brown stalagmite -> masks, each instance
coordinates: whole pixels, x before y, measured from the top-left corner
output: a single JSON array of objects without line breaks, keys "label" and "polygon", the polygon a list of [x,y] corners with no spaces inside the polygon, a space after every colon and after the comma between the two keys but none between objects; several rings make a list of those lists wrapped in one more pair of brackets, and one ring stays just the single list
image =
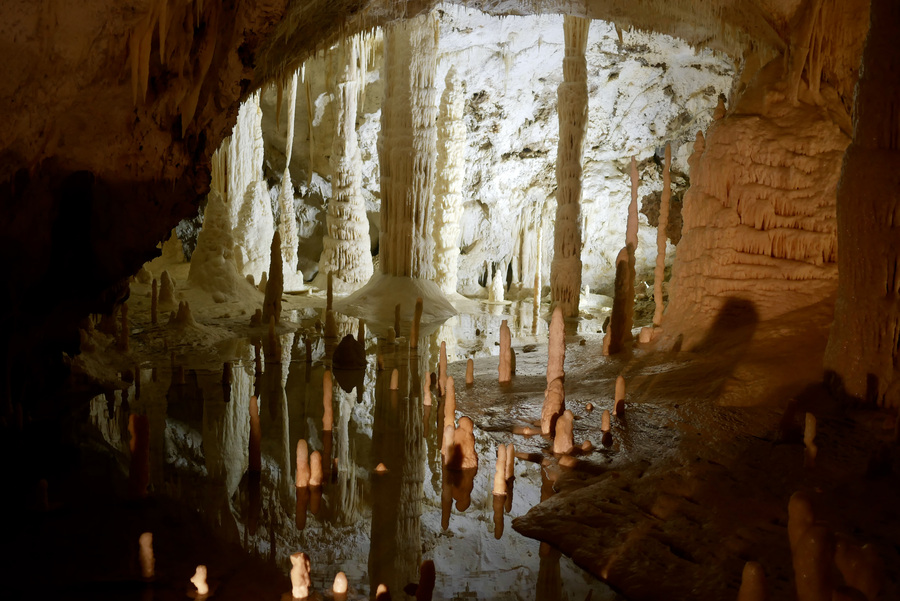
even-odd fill
[{"label": "brown stalagmite", "polygon": [[155,559],[153,547],[153,534],[150,532],[143,532],[139,538],[139,561],[141,568],[142,577],[146,579],[154,578],[155,574]]},{"label": "brown stalagmite", "polygon": [[430,388],[429,382],[426,381],[423,386],[423,406],[431,406],[433,401],[432,400],[432,396]]},{"label": "brown stalagmite", "polygon": [[423,301],[422,297],[418,297],[415,306],[414,318],[412,323],[410,335],[410,348],[418,348],[418,343],[421,320],[423,312]]},{"label": "brown stalagmite", "polygon": [[329,370],[325,370],[323,376],[323,431],[331,431],[333,428],[333,373]]},{"label": "brown stalagmite", "polygon": [[321,486],[323,481],[323,473],[322,456],[319,451],[313,451],[310,455],[309,459],[310,473],[309,486],[312,487]]},{"label": "brown stalagmite", "polygon": [[614,409],[613,413],[618,417],[624,415],[625,408],[626,384],[624,377],[620,374],[616,380],[614,403]]},{"label": "brown stalagmite", "polygon": [[616,257],[616,271],[614,287],[614,301],[610,320],[604,340],[603,355],[609,355],[616,354],[622,350],[625,341],[629,339],[630,331],[629,307],[633,308],[633,281],[629,277],[630,264],[628,247],[623,247]]},{"label": "brown stalagmite", "polygon": [[500,383],[509,383],[511,380],[512,367],[511,366],[511,335],[507,320],[503,320],[500,329],[500,350],[498,371]]},{"label": "brown stalagmite", "polygon": [[446,394],[447,366],[447,359],[446,342],[442,340],[440,347],[438,379],[438,390],[439,394],[444,395]]},{"label": "brown stalagmite", "polygon": [[557,190],[557,207],[554,240],[554,254],[551,264],[551,291],[554,305],[562,309],[566,317],[578,316],[582,275],[582,221],[581,210],[582,188],[582,164],[583,146],[588,114],[587,68],[585,55],[590,19],[566,15],[564,21],[565,53],[563,63],[563,81],[558,88],[559,141],[556,168]]},{"label": "brown stalagmite", "polygon": [[800,536],[814,523],[814,516],[811,501],[808,495],[801,491],[793,493],[789,501],[788,512],[788,533],[790,546],[792,553],[796,553],[798,543]]},{"label": "brown stalagmite", "polygon": [[511,443],[507,445],[506,458],[507,462],[505,468],[505,476],[507,480],[509,480],[515,477],[515,445]]},{"label": "brown stalagmite", "polygon": [[250,420],[249,457],[249,471],[255,473],[261,472],[261,431],[258,402],[256,396],[251,396],[249,408]]},{"label": "brown stalagmite", "polygon": [[654,275],[654,296],[655,308],[653,324],[656,328],[661,324],[664,306],[663,293],[663,284],[665,276],[665,262],[667,242],[667,231],[671,193],[671,176],[670,172],[671,158],[671,149],[668,142],[665,147],[665,163],[663,173],[663,185],[657,229],[657,254]]},{"label": "brown stalagmite", "polygon": [[156,325],[158,322],[158,284],[155,278],[152,280],[151,293],[151,324]]},{"label": "brown stalagmite", "polygon": [[390,384],[390,390],[399,390],[399,372],[397,368],[394,368],[391,375]]},{"label": "brown stalagmite", "polygon": [[296,487],[300,488],[309,487],[311,476],[309,457],[308,444],[306,440],[300,439],[297,444],[296,451],[296,464],[295,483]]},{"label": "brown stalagmite", "polygon": [[737,601],[768,601],[768,593],[766,585],[765,574],[763,568],[758,562],[748,560],[743,569],[741,586],[738,593]]},{"label": "brown stalagmite", "polygon": [[561,416],[565,409],[565,396],[563,378],[557,378],[550,383],[545,391],[545,396],[542,408],[541,421],[541,432],[545,435],[552,435],[554,430],[557,419]]},{"label": "brown stalagmite", "polygon": [[794,574],[798,601],[831,601],[834,587],[833,572],[832,568],[835,549],[834,535],[825,525],[813,524],[802,533],[797,540],[793,556]]},{"label": "brown stalagmite", "polygon": [[604,410],[601,417],[601,432],[605,433],[609,432],[611,428],[610,419],[610,414],[609,410]]},{"label": "brown stalagmite", "polygon": [[563,311],[558,307],[553,310],[549,332],[547,379],[548,385],[558,378],[564,378],[565,374],[564,370],[565,354],[565,325]]},{"label": "brown stalagmite", "polygon": [[566,410],[558,420],[557,419],[553,444],[553,452],[559,454],[568,454],[573,450],[574,446],[573,429],[574,421],[574,417],[571,411]]},{"label": "brown stalagmite", "polygon": [[495,472],[493,484],[493,494],[505,496],[507,494],[506,475],[506,465],[507,461],[506,454],[507,451],[506,446],[502,444],[498,445],[497,454],[497,458],[495,466]]},{"label": "brown stalagmite", "polygon": [[466,385],[470,386],[474,384],[474,362],[472,358],[468,358],[467,363],[465,381]]},{"label": "brown stalagmite", "polygon": [[453,435],[453,445],[450,451],[450,458],[447,466],[451,469],[474,469],[478,467],[478,457],[475,449],[474,424],[472,420],[466,416],[462,416],[459,420],[459,424]]},{"label": "brown stalagmite", "polygon": [[281,318],[281,308],[283,289],[283,274],[281,244],[280,234],[275,230],[272,241],[270,251],[271,252],[270,259],[269,278],[265,289],[265,293],[262,318],[264,322],[269,322],[270,318],[274,317],[276,322],[279,322]]},{"label": "brown stalagmite", "polygon": [[326,311],[333,310],[333,272],[329,271],[327,274],[326,289]]},{"label": "brown stalagmite", "polygon": [[454,379],[451,377],[447,377],[445,384],[446,388],[445,392],[444,409],[444,424],[454,424],[455,422],[456,401],[455,396],[455,388]]}]

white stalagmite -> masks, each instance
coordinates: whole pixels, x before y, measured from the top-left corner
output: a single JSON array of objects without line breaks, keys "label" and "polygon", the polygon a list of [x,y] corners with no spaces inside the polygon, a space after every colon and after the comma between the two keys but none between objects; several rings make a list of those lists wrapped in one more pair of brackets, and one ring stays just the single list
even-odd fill
[{"label": "white stalagmite", "polygon": [[386,29],[384,39],[384,97],[381,134],[378,143],[382,195],[380,260],[382,274],[432,279],[434,273],[431,205],[434,185],[437,148],[437,92],[434,84],[439,26],[436,15],[429,13],[411,19],[400,21]]},{"label": "white stalagmite", "polygon": [[[197,247],[192,255],[188,278],[189,282],[212,294],[220,294],[233,298],[246,283],[237,268],[233,253],[234,241],[228,215],[228,209],[220,192],[213,187],[208,196],[203,226],[198,236]],[[165,294],[165,279],[160,291],[160,309],[166,309]]]},{"label": "white stalagmite", "polygon": [[333,273],[335,289],[340,293],[351,292],[366,283],[373,274],[369,225],[361,190],[362,174],[362,162],[356,129],[357,107],[365,75],[365,64],[360,64],[360,46],[365,43],[360,35],[342,39],[337,48],[337,58],[335,86],[333,97],[335,132],[330,160],[332,171],[332,196],[326,207],[326,233],[323,239],[324,248],[320,260],[320,273]]},{"label": "white stalagmite", "polygon": [[662,320],[664,307],[663,300],[663,283],[665,275],[665,261],[667,242],[667,231],[671,193],[671,177],[670,173],[671,159],[671,151],[670,144],[665,145],[665,162],[663,174],[663,184],[657,229],[657,255],[654,276],[654,295],[655,309],[653,321],[653,326],[659,326]]},{"label": "white stalagmite", "polygon": [[465,100],[461,83],[455,68],[451,66],[445,80],[445,87],[441,100],[438,124],[437,173],[434,189],[434,221],[433,234],[435,246],[434,259],[435,279],[445,294],[456,293],[460,230],[460,222],[463,207],[462,194],[465,172],[464,152],[466,147],[466,131],[463,115]]},{"label": "white stalagmite", "polygon": [[587,67],[585,55],[590,19],[566,15],[564,20],[565,56],[563,63],[563,81],[558,88],[559,141],[556,170],[557,182],[557,207],[554,242],[554,255],[551,264],[551,287],[553,302],[562,308],[565,316],[577,316],[579,309],[582,273],[582,221],[581,214],[583,142],[586,128],[588,113]]}]

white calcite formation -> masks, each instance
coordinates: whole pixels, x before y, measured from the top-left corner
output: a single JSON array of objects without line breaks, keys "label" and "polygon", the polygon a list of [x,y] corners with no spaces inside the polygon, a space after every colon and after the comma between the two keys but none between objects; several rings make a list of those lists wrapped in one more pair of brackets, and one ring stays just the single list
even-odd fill
[{"label": "white calcite formation", "polygon": [[438,121],[437,174],[434,187],[433,224],[435,280],[446,295],[457,293],[460,224],[463,208],[462,190],[464,185],[465,167],[466,129],[463,118],[465,102],[462,83],[455,68],[451,66],[446,75],[444,91],[441,97]]},{"label": "white calcite formation", "polygon": [[386,29],[384,39],[384,97],[380,135],[378,144],[381,175],[381,239],[379,247],[380,268],[383,274],[429,279],[433,277],[432,198],[434,185],[437,148],[437,101],[439,93],[435,87],[438,23],[433,12],[395,23]]},{"label": "white calcite formation", "polygon": [[350,292],[366,283],[373,274],[369,225],[361,189],[362,165],[356,127],[358,104],[364,84],[365,65],[361,63],[360,49],[364,42],[362,36],[357,35],[340,41],[336,50],[336,71],[333,107],[335,128],[330,158],[332,173],[332,194],[326,209],[326,231],[323,241],[323,249],[319,264],[321,273],[334,273],[334,287],[340,293]]},{"label": "white calcite formation", "polygon": [[278,229],[282,242],[283,271],[285,284],[292,290],[303,288],[302,277],[297,275],[298,249],[299,242],[293,185],[289,169],[293,147],[294,126],[295,120],[298,73],[295,71],[290,78],[288,84],[287,115],[286,153],[286,167],[284,171],[278,198],[279,212]]},{"label": "white calcite formation", "polygon": [[563,81],[558,88],[559,137],[556,170],[557,188],[557,205],[553,255],[550,280],[553,303],[562,309],[565,316],[578,316],[582,276],[582,219],[581,210],[582,188],[582,153],[588,113],[587,65],[585,55],[590,19],[566,15],[563,22],[565,45],[565,53],[563,63]]},{"label": "white calcite formation", "polygon": [[779,58],[764,68],[726,116],[712,124],[696,145],[691,162],[691,186],[684,198],[682,238],[675,259],[664,328],[667,338],[682,337],[682,348],[690,349],[704,337],[716,321],[738,320],[746,324],[770,319],[826,299],[835,292],[837,281],[836,189],[841,170],[841,161],[849,141],[842,128],[850,125],[844,108],[826,83],[821,86],[825,105],[817,105],[807,98],[795,105],[787,99],[782,73],[783,61]]}]

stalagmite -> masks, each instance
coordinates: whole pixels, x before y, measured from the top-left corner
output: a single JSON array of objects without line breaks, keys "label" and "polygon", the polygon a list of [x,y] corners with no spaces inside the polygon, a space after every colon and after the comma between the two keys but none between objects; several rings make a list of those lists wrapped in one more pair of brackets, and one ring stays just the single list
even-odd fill
[{"label": "stalagmite", "polygon": [[609,325],[604,340],[603,355],[612,355],[621,351],[626,340],[630,339],[630,316],[629,311],[633,309],[634,300],[633,295],[633,281],[629,275],[631,267],[630,254],[627,246],[620,250],[616,259],[616,272],[614,288],[614,301]]},{"label": "stalagmite", "polygon": [[444,416],[444,424],[453,424],[455,421],[456,401],[455,396],[455,385],[453,377],[447,377],[445,383]]},{"label": "stalagmite", "polygon": [[848,537],[839,535],[836,542],[835,555],[835,565],[841,573],[846,584],[863,593],[868,600],[878,599],[881,592],[884,587],[885,574],[884,565],[881,558],[872,545],[859,546]]},{"label": "stalagmite", "polygon": [[278,323],[281,319],[281,308],[283,289],[283,276],[281,246],[280,234],[276,231],[273,235],[271,245],[271,260],[269,270],[270,276],[266,285],[264,302],[263,307],[263,321],[268,323],[272,316]]},{"label": "stalagmite", "polygon": [[300,439],[297,444],[296,451],[296,470],[295,479],[296,487],[301,488],[310,486],[311,472],[309,458],[308,444],[306,440]]},{"label": "stalagmite", "polygon": [[466,385],[470,386],[474,384],[474,362],[472,358],[467,359],[467,363],[465,381]]},{"label": "stalagmite", "polygon": [[398,369],[394,368],[391,375],[390,384],[390,390],[399,390],[399,373]]},{"label": "stalagmite", "polygon": [[500,263],[497,268],[490,283],[489,290],[488,302],[493,303],[503,303],[505,299],[505,280],[506,268],[504,263]]},{"label": "stalagmite", "polygon": [[571,411],[566,410],[558,420],[557,419],[553,444],[553,452],[559,454],[568,454],[573,450],[574,446],[573,429],[574,421],[574,417]]},{"label": "stalagmite", "polygon": [[552,435],[555,427],[556,422],[565,410],[565,396],[563,378],[557,378],[550,383],[545,391],[545,396],[542,408],[541,421],[541,432],[545,435]]},{"label": "stalagmite", "polygon": [[500,383],[509,383],[511,380],[512,369],[511,364],[511,335],[507,320],[503,320],[500,329],[500,351],[498,371]]},{"label": "stalagmite", "polygon": [[356,127],[360,87],[364,85],[365,64],[359,65],[361,35],[341,38],[335,53],[336,58],[333,101],[335,129],[330,160],[332,171],[332,195],[326,206],[326,230],[320,262],[320,272],[333,274],[337,290],[342,293],[351,292],[366,283],[373,273],[369,224],[362,192],[362,163]]},{"label": "stalagmite", "polygon": [[379,463],[375,468],[374,472],[381,474],[385,474],[388,470],[384,463]]},{"label": "stalagmite", "polygon": [[155,577],[155,558],[153,548],[153,534],[150,532],[143,532],[139,538],[139,561],[141,569],[141,574],[144,579],[150,579]]},{"label": "stalagmite", "polygon": [[505,468],[505,476],[507,480],[509,480],[515,477],[515,445],[511,443],[507,445],[506,458],[507,462]]},{"label": "stalagmite", "polygon": [[442,436],[441,450],[444,466],[448,463],[452,449],[455,430],[455,426],[451,424],[444,425]]},{"label": "stalagmite", "polygon": [[446,295],[455,294],[457,289],[460,228],[460,221],[463,210],[462,192],[465,175],[466,126],[463,117],[465,102],[463,87],[455,67],[451,66],[447,74],[439,111],[436,174],[434,189],[434,223],[433,227],[435,280]]},{"label": "stalagmite", "polygon": [[450,469],[464,470],[477,468],[478,464],[478,459],[475,447],[474,428],[474,424],[472,420],[466,416],[459,418],[458,427],[453,435],[453,444],[450,454],[450,458],[447,464]]},{"label": "stalagmite", "polygon": [[789,541],[792,553],[796,553],[798,543],[800,536],[814,523],[814,518],[811,501],[807,494],[801,491],[797,491],[790,497],[788,508],[788,531]]},{"label": "stalagmite", "polygon": [[737,601],[768,601],[768,593],[766,585],[765,575],[762,567],[758,562],[752,561],[748,561],[743,568],[741,586],[738,593]]},{"label": "stalagmite", "polygon": [[557,190],[557,206],[554,242],[554,255],[551,264],[551,289],[554,306],[561,308],[565,317],[578,316],[582,276],[582,218],[581,213],[583,144],[588,115],[587,67],[585,55],[590,19],[566,15],[564,21],[565,56],[563,62],[563,81],[558,88],[559,141],[556,168]]},{"label": "stalagmite", "polygon": [[310,471],[309,486],[314,487],[321,486],[323,481],[323,473],[322,456],[319,451],[314,451],[310,454],[309,461]]},{"label": "stalagmite", "polygon": [[422,297],[418,297],[416,301],[413,321],[411,326],[410,337],[410,348],[413,349],[418,348],[418,344],[421,320],[423,311],[423,301]]},{"label": "stalagmite", "polygon": [[207,567],[204,565],[198,565],[195,570],[195,574],[191,577],[190,582],[196,587],[198,596],[206,596],[209,592],[209,587],[207,581]]},{"label": "stalagmite", "polygon": [[797,540],[793,556],[793,562],[797,596],[798,601],[831,601],[834,586],[832,568],[835,548],[833,534],[823,525],[813,524],[802,533]]},{"label": "stalagmite", "polygon": [[507,494],[506,475],[506,465],[507,461],[506,454],[507,448],[502,444],[498,445],[494,479],[493,484],[493,495],[500,495],[504,496]]},{"label": "stalagmite", "polygon": [[173,325],[181,327],[187,327],[196,326],[189,303],[186,301],[181,301],[178,306],[178,311],[170,313],[169,325]]},{"label": "stalagmite", "polygon": [[385,584],[381,583],[377,586],[375,598],[375,601],[391,601],[391,596],[388,588]]},{"label": "stalagmite", "polygon": [[290,168],[294,131],[297,85],[297,72],[293,71],[289,84],[285,157],[285,166],[278,198],[279,211],[278,231],[282,241],[282,259],[284,272],[284,281],[291,290],[302,288],[302,277],[297,276],[298,247],[299,243],[292,181],[290,173]]},{"label": "stalagmite", "polygon": [[611,428],[610,419],[610,413],[608,410],[604,410],[601,419],[601,432],[605,433],[609,432]]},{"label": "stalagmite", "polygon": [[430,12],[407,20],[397,21],[385,30],[383,71],[384,97],[380,137],[378,141],[379,163],[381,171],[381,227],[380,266],[383,274],[431,279],[434,273],[431,203],[434,186],[437,149],[437,94],[434,79],[436,68],[438,22],[435,13]]},{"label": "stalagmite", "polygon": [[432,406],[432,396],[430,388],[429,382],[426,381],[423,386],[423,406]]},{"label": "stalagmite", "polygon": [[157,280],[154,278],[152,281],[151,292],[151,324],[156,325],[158,320],[158,287]]},{"label": "stalagmite", "polygon": [[549,333],[548,355],[547,380],[548,385],[558,378],[564,378],[565,374],[564,368],[565,356],[565,325],[563,311],[559,308],[555,308],[552,315]]},{"label": "stalagmite", "polygon": [[159,308],[166,310],[177,305],[177,301],[175,297],[174,288],[174,283],[168,272],[164,270],[160,277],[160,286],[158,302]]},{"label": "stalagmite", "polygon": [[614,409],[613,413],[618,417],[624,416],[625,407],[626,387],[624,376],[619,375],[616,380],[614,403]]},{"label": "stalagmite", "polygon": [[671,157],[671,149],[668,142],[665,147],[665,163],[663,173],[663,184],[657,228],[657,254],[654,275],[654,295],[655,309],[653,321],[653,326],[657,328],[661,324],[664,306],[663,291],[663,284],[665,276],[665,262],[667,242],[667,232],[671,191],[671,177],[670,173]]},{"label": "stalagmite", "polygon": [[332,588],[332,592],[337,595],[344,594],[348,592],[348,580],[346,574],[343,572],[338,572],[335,577],[333,583]]},{"label": "stalagmite", "polygon": [[331,370],[325,370],[323,376],[323,431],[331,431],[333,427],[333,376]]},{"label": "stalagmite", "polygon": [[260,281],[257,287],[258,291],[265,293],[267,287],[268,281],[268,275],[267,271],[263,271],[260,277]]},{"label": "stalagmite", "polygon": [[817,453],[817,446],[814,441],[816,436],[816,428],[817,424],[815,416],[811,413],[807,412],[805,415],[804,442],[804,467],[815,468],[815,461]]},{"label": "stalagmite", "polygon": [[304,552],[295,553],[290,556],[292,567],[290,573],[292,587],[291,594],[294,599],[304,599],[308,597],[310,593],[311,584],[310,571],[310,561],[308,556]]},{"label": "stalagmite", "polygon": [[249,450],[249,471],[257,474],[261,472],[261,429],[258,402],[256,396],[251,396],[249,405],[250,425]]}]

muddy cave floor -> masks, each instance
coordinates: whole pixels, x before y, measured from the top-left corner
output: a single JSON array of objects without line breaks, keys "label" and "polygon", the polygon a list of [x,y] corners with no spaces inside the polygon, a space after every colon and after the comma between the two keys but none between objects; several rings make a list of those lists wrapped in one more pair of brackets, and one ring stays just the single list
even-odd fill
[{"label": "muddy cave floor", "polygon": [[[404,599],[422,559],[434,559],[438,576],[434,599],[734,599],[746,560],[763,564],[772,599],[793,599],[793,574],[786,527],[788,498],[798,489],[811,493],[817,517],[835,531],[878,548],[887,576],[881,599],[900,599],[900,487],[891,466],[899,462],[894,415],[880,410],[840,407],[816,383],[827,330],[826,308],[817,306],[771,323],[722,328],[693,351],[657,352],[639,345],[618,357],[601,357],[600,309],[567,326],[566,405],[575,415],[575,445],[590,439],[595,449],[561,462],[546,438],[513,433],[540,422],[547,356],[545,315],[535,321],[529,303],[493,306],[466,302],[462,315],[427,331],[404,372],[399,396],[386,391],[391,372],[375,370],[377,339],[369,333],[366,370],[336,376],[334,430],[330,437],[322,431],[322,382],[327,346],[311,332],[325,302],[322,295],[286,295],[279,350],[268,349],[264,329],[250,329],[242,309],[228,315],[219,307],[195,310],[199,327],[150,326],[144,294],[133,295],[131,349],[124,354],[98,333],[93,351],[78,359],[62,418],[58,409],[36,409],[21,433],[7,427],[2,444],[10,481],[8,534],[0,543],[0,574],[13,598],[178,599],[186,597],[195,565],[208,564],[215,599],[279,599],[290,590],[288,554],[302,550],[311,556],[315,594],[327,599],[335,572],[347,572],[353,598],[367,598],[379,582],[388,582],[394,598]],[[450,480],[440,469],[441,400],[423,408],[419,384],[436,366],[439,341],[447,339],[457,391],[457,414],[473,418],[480,464],[476,475]],[[322,490],[306,499],[293,485],[294,446],[300,437],[339,461]],[[146,415],[149,426],[149,495],[137,499],[128,415]],[[511,498],[498,508],[491,493],[497,443],[515,443],[517,458]],[[510,320],[518,367],[511,386],[497,384],[497,334],[503,318]],[[260,395],[263,466],[257,478],[247,472],[249,395]],[[628,379],[627,410],[604,439],[600,430],[602,410],[612,408],[615,377],[621,373]],[[143,531],[154,531],[158,576],[151,584],[140,580],[136,540]],[[818,417],[818,454],[814,468],[804,467],[802,429],[806,410]],[[49,510],[38,509],[38,479],[47,479]],[[263,375],[255,374],[253,339],[264,346]],[[475,356],[475,385],[465,386],[466,356]],[[233,382],[222,386],[222,361],[233,362]],[[356,332],[356,320],[338,318],[341,333]],[[378,461],[390,467],[387,476],[372,473]],[[140,374],[141,392],[129,381],[129,371]],[[303,338],[315,338],[308,363]]]}]

